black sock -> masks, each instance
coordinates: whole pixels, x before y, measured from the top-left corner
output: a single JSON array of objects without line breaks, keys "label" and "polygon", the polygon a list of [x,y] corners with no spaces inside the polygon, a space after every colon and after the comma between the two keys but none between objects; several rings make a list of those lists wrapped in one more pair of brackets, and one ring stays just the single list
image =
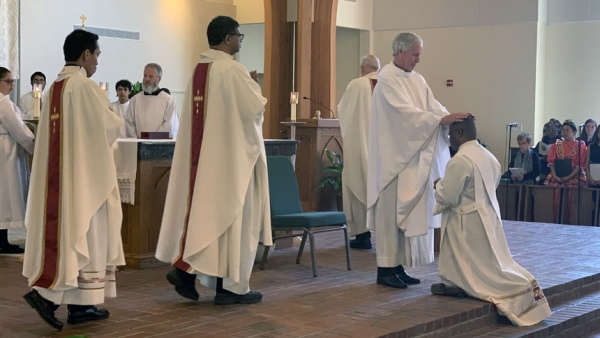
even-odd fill
[{"label": "black sock", "polygon": [[82,312],[87,310],[93,308],[93,305],[72,305],[70,304],[67,306],[69,311]]},{"label": "black sock", "polygon": [[233,294],[233,293],[223,288],[223,278],[217,277],[216,293],[222,293],[229,294]]},{"label": "black sock", "polygon": [[384,277],[387,276],[395,275],[396,273],[396,272],[395,268],[391,267],[378,267],[377,270],[377,274]]},{"label": "black sock", "polygon": [[0,247],[6,247],[9,245],[8,238],[8,230],[6,229],[2,230],[0,230]]}]

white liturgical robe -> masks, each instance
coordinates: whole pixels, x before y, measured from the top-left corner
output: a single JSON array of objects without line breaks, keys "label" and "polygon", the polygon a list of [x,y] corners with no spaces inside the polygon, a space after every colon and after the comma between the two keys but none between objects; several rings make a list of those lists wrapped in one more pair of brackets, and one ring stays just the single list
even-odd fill
[{"label": "white liturgical robe", "polygon": [[444,177],[437,184],[435,213],[442,213],[441,246],[439,260],[439,274],[443,283],[450,286],[458,286],[469,295],[495,304],[500,314],[507,316],[513,324],[520,326],[533,325],[550,316],[551,312],[548,303],[538,282],[532,275],[513,260],[503,231],[496,191],[501,176],[500,165],[494,156],[474,140],[461,145],[458,152],[448,163]]},{"label": "white liturgical robe", "polygon": [[65,66],[44,99],[38,128],[25,223],[27,230],[23,275],[28,278],[30,286],[35,288],[45,298],[57,304],[92,305],[102,303],[105,297],[116,296],[115,283],[105,283],[114,280],[114,266],[125,265],[121,235],[122,215],[113,149],[116,144],[121,121],[109,108],[109,101],[96,83],[87,77],[85,69],[77,66]]},{"label": "white liturgical robe", "polygon": [[[215,288],[217,276],[223,278],[223,288],[238,294],[246,294],[249,290],[249,280],[261,232],[264,236],[263,244],[272,246],[268,182],[265,151],[262,130],[264,107],[267,101],[261,94],[259,85],[251,79],[246,68],[230,55],[217,50],[203,52],[195,73],[204,70],[203,76],[194,76],[187,89],[182,114],[182,127],[177,140],[156,255],[159,260],[170,263],[198,276],[203,285]],[[199,83],[206,84],[203,90],[193,90]]]},{"label": "white liturgical robe", "polygon": [[116,101],[111,103],[110,106],[111,110],[118,116],[121,121],[121,126],[119,134],[120,139],[121,138],[125,138],[127,137],[126,130],[125,118],[128,106],[130,101],[125,102],[127,103],[121,104],[118,100]]},{"label": "white liturgical robe", "polygon": [[25,207],[28,187],[29,173],[29,162],[28,153],[33,153],[34,147],[34,135],[26,126],[22,121],[19,110],[13,102],[6,96],[0,93],[0,164],[0,192],[0,229],[6,229],[22,227],[25,215]]},{"label": "white liturgical robe", "polygon": [[351,236],[367,232],[366,220],[367,210],[367,161],[369,121],[371,98],[374,86],[377,80],[377,72],[373,72],[351,81],[348,85],[337,108],[344,145],[344,169],[342,175],[343,208],[346,215],[349,232]]},{"label": "white liturgical robe", "polygon": [[170,138],[176,138],[179,126],[179,118],[177,114],[175,99],[164,91],[160,91],[155,95],[141,92],[132,97],[127,108],[125,120],[127,137],[132,138],[141,138],[141,132],[169,132]]},{"label": "white liturgical robe", "polygon": [[21,111],[21,116],[23,120],[32,120],[34,116],[34,100],[33,91],[31,91],[21,96],[19,100],[19,107]]},{"label": "white liturgical robe", "polygon": [[[431,263],[433,259],[433,228],[440,228],[441,217],[432,215],[435,200],[433,181],[443,175],[445,165],[450,158],[448,146],[448,127],[440,126],[440,120],[449,113],[434,97],[425,79],[417,72],[405,72],[391,62],[380,71],[371,102],[371,115],[369,125],[367,205],[368,209],[367,222],[368,228],[377,231],[377,261],[379,267],[391,267],[399,264],[413,266]],[[401,230],[398,236],[404,240],[379,235],[385,233],[391,235],[395,229],[382,229],[396,226]],[[399,255],[399,247],[403,243],[412,248],[405,258]],[[412,239],[419,236],[426,236],[427,250],[420,248],[423,239]],[[393,201],[381,201],[390,197]]]}]

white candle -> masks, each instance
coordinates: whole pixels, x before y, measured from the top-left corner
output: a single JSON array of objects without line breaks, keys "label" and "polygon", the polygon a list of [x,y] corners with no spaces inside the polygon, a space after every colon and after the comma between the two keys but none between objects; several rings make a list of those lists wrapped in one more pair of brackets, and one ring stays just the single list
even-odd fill
[{"label": "white candle", "polygon": [[108,96],[108,92],[107,87],[108,83],[104,82],[100,82],[99,84],[102,91]]},{"label": "white candle", "polygon": [[41,97],[42,85],[40,84],[34,84],[33,88],[34,92],[34,119],[39,119],[40,115]]},{"label": "white candle", "polygon": [[298,97],[299,93],[297,92],[291,92],[290,102],[291,104],[291,121],[294,122],[296,121],[296,106],[298,102]]}]

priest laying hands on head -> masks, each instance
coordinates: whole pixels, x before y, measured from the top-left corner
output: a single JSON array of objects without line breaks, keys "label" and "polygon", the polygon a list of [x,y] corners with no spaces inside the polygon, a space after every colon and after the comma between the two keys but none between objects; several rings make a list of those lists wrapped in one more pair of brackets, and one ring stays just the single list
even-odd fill
[{"label": "priest laying hands on head", "polygon": [[513,324],[520,326],[534,325],[551,315],[551,310],[538,282],[532,275],[513,260],[504,235],[496,193],[496,188],[500,179],[500,165],[494,156],[477,142],[477,133],[474,119],[470,117],[463,121],[452,124],[449,131],[450,145],[458,152],[447,164],[444,177],[436,182],[436,202],[434,214],[442,213],[441,244],[438,268],[442,283],[432,285],[432,293],[438,295],[475,297],[495,304],[500,314],[508,317]]}]

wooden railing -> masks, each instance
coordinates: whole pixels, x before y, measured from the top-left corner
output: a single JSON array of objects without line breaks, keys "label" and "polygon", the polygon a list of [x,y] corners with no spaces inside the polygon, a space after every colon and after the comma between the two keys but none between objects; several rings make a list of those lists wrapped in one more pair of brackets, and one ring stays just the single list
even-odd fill
[{"label": "wooden railing", "polygon": [[496,192],[500,207],[502,219],[507,220],[581,225],[594,226],[599,226],[599,199],[600,189],[596,188],[558,187],[553,187],[541,185],[518,185],[501,183]]}]

